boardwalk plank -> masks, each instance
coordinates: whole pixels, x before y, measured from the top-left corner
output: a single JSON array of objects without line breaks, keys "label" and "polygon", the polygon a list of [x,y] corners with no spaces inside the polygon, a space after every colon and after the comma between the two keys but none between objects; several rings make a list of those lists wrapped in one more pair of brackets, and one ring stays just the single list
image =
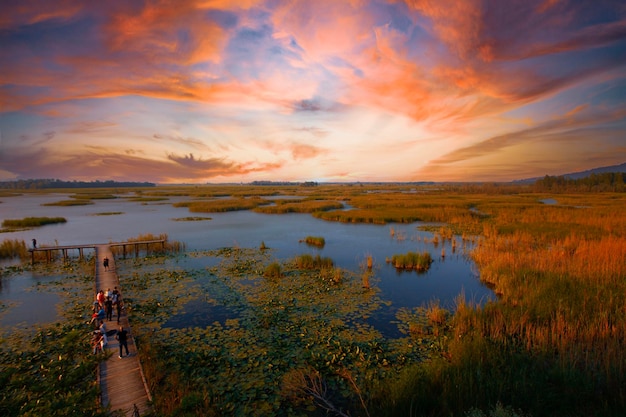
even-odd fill
[{"label": "boardwalk plank", "polygon": [[[114,336],[110,337],[105,350],[112,353],[110,357],[100,364],[99,374],[101,393],[101,400],[103,407],[109,407],[110,411],[121,410],[125,416],[131,416],[135,404],[142,414],[151,412],[151,397],[143,375],[127,316],[123,312],[119,322],[129,333],[128,344],[130,355],[119,359],[119,345]],[[123,297],[123,289],[120,285],[115,266],[113,255],[109,245],[96,245],[96,291],[111,289],[118,287]],[[119,328],[115,315],[113,321],[105,321],[108,331]],[[109,268],[105,272],[102,261],[105,257],[109,257]]]}]

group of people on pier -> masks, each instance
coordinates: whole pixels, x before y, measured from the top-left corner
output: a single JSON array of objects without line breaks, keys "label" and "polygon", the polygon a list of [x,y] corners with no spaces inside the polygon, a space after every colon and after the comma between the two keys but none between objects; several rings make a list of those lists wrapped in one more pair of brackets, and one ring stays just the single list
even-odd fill
[{"label": "group of people on pier", "polygon": [[[92,341],[93,354],[95,354],[103,352],[108,343],[108,338],[114,334],[119,343],[119,358],[123,358],[123,347],[128,357],[129,353],[127,342],[128,331],[121,326],[116,330],[107,331],[106,321],[113,321],[113,311],[115,307],[117,323],[119,325],[123,308],[123,304],[120,292],[116,286],[114,289],[100,290],[96,293],[92,308],[92,318],[89,324],[94,326]],[[104,258],[103,264],[105,271],[109,270],[109,262],[108,258]]]}]

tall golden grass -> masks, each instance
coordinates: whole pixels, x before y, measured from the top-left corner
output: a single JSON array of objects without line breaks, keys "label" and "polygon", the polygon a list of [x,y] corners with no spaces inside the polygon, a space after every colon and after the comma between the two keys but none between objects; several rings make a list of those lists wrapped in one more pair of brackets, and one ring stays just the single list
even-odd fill
[{"label": "tall golden grass", "polygon": [[480,307],[460,297],[451,324],[449,342],[440,360],[433,360],[408,373],[382,391],[381,409],[386,416],[411,410],[421,410],[423,415],[457,415],[473,407],[491,408],[500,401],[536,416],[620,415],[617,411],[626,409],[626,238],[626,194],[586,194],[558,195],[556,205],[545,205],[539,201],[549,196],[538,194],[484,195],[472,194],[458,196],[458,201],[469,202],[482,215],[472,229],[481,228],[480,237],[471,255],[479,267],[481,279],[493,287],[499,298]]}]

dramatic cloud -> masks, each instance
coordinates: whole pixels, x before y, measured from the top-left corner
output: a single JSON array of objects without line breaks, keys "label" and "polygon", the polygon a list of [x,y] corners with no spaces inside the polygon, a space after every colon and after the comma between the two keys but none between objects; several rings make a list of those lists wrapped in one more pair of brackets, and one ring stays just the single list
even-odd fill
[{"label": "dramatic cloud", "polygon": [[167,0],[111,2],[5,0],[0,22],[0,178],[112,179],[163,182],[250,181],[255,179],[368,181],[439,180],[509,180],[625,162],[626,120],[626,7],[618,0],[585,1],[571,0],[318,0],[244,0]]}]

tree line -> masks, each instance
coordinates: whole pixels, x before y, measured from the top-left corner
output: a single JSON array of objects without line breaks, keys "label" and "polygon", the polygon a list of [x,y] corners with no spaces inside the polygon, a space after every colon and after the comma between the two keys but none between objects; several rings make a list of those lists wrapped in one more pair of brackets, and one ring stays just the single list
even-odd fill
[{"label": "tree line", "polygon": [[595,173],[583,178],[571,178],[564,176],[551,176],[547,175],[543,178],[536,181],[534,186],[537,191],[549,191],[553,192],[566,191],[583,191],[606,192],[622,192],[626,191],[625,182],[626,184],[626,173],[619,172],[613,173]]},{"label": "tree line", "polygon": [[6,181],[0,182],[0,188],[5,189],[45,189],[68,188],[102,188],[125,187],[154,187],[155,183],[145,182],[120,182],[111,180],[103,181],[98,180],[94,181],[65,181],[57,179],[28,179],[24,180]]}]

